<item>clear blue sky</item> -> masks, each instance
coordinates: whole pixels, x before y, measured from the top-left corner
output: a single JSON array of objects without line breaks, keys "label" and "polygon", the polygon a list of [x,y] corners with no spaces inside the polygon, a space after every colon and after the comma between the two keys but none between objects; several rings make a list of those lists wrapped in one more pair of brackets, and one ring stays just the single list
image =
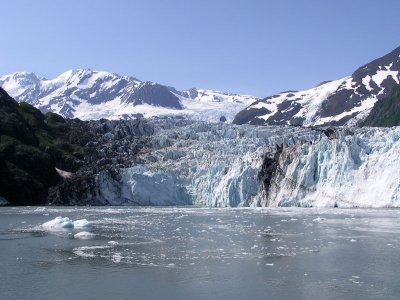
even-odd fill
[{"label": "clear blue sky", "polygon": [[252,94],[262,97],[285,90],[309,88],[324,80],[335,79],[351,74],[357,67],[387,53],[400,45],[400,0],[278,0],[140,0],[3,0],[0,7],[1,11],[0,23],[2,44],[0,48],[0,75],[20,71],[32,71],[43,77],[51,78],[69,69],[84,68],[110,71],[173,86],[179,89],[194,87],[212,88],[227,91]]}]

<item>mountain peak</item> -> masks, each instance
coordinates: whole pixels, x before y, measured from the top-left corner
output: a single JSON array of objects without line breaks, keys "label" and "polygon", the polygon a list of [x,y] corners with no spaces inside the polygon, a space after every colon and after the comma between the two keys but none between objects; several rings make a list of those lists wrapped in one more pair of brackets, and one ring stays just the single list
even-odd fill
[{"label": "mountain peak", "polygon": [[261,125],[300,125],[304,126],[327,125],[354,125],[359,123],[368,115],[375,103],[388,96],[393,88],[399,85],[400,81],[400,46],[389,53],[362,66],[355,71],[352,76],[333,81],[323,82],[314,88],[303,91],[282,93],[268,97],[251,105],[236,115],[234,123],[240,124],[247,123]]}]

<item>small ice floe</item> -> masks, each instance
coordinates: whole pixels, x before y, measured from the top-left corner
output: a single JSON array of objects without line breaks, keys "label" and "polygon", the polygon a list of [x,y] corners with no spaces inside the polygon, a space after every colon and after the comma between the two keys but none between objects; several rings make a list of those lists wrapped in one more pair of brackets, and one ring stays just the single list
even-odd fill
[{"label": "small ice floe", "polygon": [[353,275],[353,277],[352,275],[350,279],[349,277],[349,281],[353,282],[355,284],[359,284],[363,283],[359,281],[360,277],[358,276]]},{"label": "small ice floe", "polygon": [[318,217],[314,219],[311,221],[321,223],[323,221],[327,219],[324,218]]},{"label": "small ice floe", "polygon": [[264,265],[269,266],[274,266],[274,263],[267,263]]},{"label": "small ice floe", "polygon": [[85,219],[80,219],[82,220],[77,220],[73,222],[74,228],[91,228],[92,226],[92,224]]},{"label": "small ice floe", "polygon": [[108,241],[108,244],[113,245],[118,245],[118,242],[114,241]]},{"label": "small ice floe", "polygon": [[351,239],[350,242],[355,243],[353,242],[357,242],[357,240],[353,239]]},{"label": "small ice floe", "polygon": [[51,231],[57,231],[65,229],[75,229],[73,228],[82,229],[88,229],[92,227],[92,224],[85,219],[73,221],[67,217],[63,217],[59,216],[49,221],[42,224],[41,226],[44,230]]},{"label": "small ice floe", "polygon": [[95,234],[85,231],[81,231],[83,232],[80,232],[74,235],[74,238],[77,239],[91,239],[96,236],[95,235]]},{"label": "small ice floe", "polygon": [[123,257],[122,258],[121,253],[117,253],[113,254],[113,255],[111,259],[113,262],[117,263],[121,262],[121,261]]}]

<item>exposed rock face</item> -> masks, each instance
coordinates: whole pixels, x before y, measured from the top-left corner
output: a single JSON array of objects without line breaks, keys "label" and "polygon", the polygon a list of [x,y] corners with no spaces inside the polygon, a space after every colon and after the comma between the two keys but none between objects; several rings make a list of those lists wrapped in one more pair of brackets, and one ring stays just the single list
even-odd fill
[{"label": "exposed rock face", "polygon": [[84,157],[83,164],[73,176],[64,180],[56,186],[51,188],[49,192],[48,201],[51,204],[62,205],[104,205],[111,204],[107,195],[111,193],[122,200],[117,204],[123,204],[121,194],[112,186],[121,181],[121,170],[134,166],[141,162],[136,159],[138,153],[145,148],[151,148],[147,137],[154,133],[154,128],[144,119],[137,119],[129,121],[111,121],[105,120],[86,122],[83,123],[82,129],[90,134],[92,138],[84,147]]},{"label": "exposed rock face", "polygon": [[256,102],[237,114],[233,122],[235,124],[272,125],[317,126],[328,126],[354,125],[366,118],[374,105],[389,95],[392,89],[400,84],[400,47],[388,54],[365,65],[356,70],[351,76],[337,80],[324,82],[309,90],[303,91],[290,91],[271,96]]},{"label": "exposed rock face", "polygon": [[[258,174],[258,179],[262,182],[264,191],[265,191],[265,196],[268,200],[269,196],[269,193],[273,179],[277,176],[277,172],[279,171],[278,162],[279,164],[279,159],[283,149],[283,145],[279,146],[277,146],[275,153],[271,152],[266,154],[264,158],[263,163]],[[269,206],[268,202],[263,201],[265,204],[265,206]]]},{"label": "exposed rock face", "polygon": [[135,105],[146,104],[171,108],[178,109],[184,109],[178,97],[171,93],[167,87],[149,82],[146,82],[138,87],[131,96],[127,98],[126,102],[131,103]]}]

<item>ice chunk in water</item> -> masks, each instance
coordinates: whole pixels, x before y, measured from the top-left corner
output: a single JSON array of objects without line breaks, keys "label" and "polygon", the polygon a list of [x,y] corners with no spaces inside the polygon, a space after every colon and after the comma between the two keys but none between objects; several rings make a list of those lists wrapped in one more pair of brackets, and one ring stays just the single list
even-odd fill
[{"label": "ice chunk in water", "polygon": [[85,231],[81,231],[83,232],[80,232],[74,235],[74,238],[79,239],[90,239],[94,237],[95,235],[95,234]]},{"label": "ice chunk in water", "polygon": [[73,221],[67,217],[63,217],[59,216],[54,219],[44,223],[40,226],[44,229],[50,231],[66,229],[71,229],[75,228],[80,229],[90,229],[93,225],[85,219],[84,219]]},{"label": "ice chunk in water", "polygon": [[85,219],[80,219],[82,220],[77,220],[73,222],[74,228],[91,228],[92,226],[92,224]]},{"label": "ice chunk in water", "polygon": [[54,219],[44,223],[40,226],[46,230],[58,230],[70,228],[73,228],[74,226],[73,222],[67,217],[64,218],[60,216],[59,216]]}]

